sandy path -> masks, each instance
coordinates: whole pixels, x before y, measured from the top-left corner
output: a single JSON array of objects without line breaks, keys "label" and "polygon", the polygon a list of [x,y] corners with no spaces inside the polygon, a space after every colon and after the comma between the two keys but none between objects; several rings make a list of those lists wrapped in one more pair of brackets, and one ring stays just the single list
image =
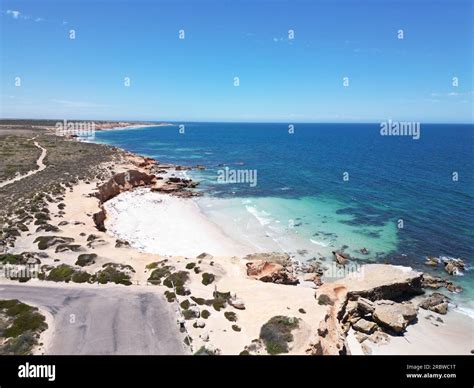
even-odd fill
[{"label": "sandy path", "polygon": [[42,150],[41,154],[37,160],[36,163],[38,167],[36,170],[31,170],[27,173],[23,175],[16,176],[16,177],[5,181],[0,183],[0,188],[12,183],[18,181],[35,174],[45,169],[47,167],[46,166],[43,162],[47,154],[47,150],[40,145],[37,141],[34,141],[34,145],[38,148]]}]

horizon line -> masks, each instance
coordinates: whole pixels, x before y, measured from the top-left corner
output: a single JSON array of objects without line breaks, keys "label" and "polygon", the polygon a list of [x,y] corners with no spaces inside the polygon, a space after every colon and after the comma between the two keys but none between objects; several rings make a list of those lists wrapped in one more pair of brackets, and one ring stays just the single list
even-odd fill
[{"label": "horizon line", "polygon": [[299,121],[246,121],[224,120],[203,120],[199,121],[191,120],[143,120],[139,119],[135,120],[127,119],[69,119],[61,118],[63,119],[51,118],[0,118],[0,121],[14,120],[21,121],[33,120],[40,121],[56,121],[60,122],[67,121],[88,121],[111,122],[150,123],[150,124],[159,123],[181,124],[182,123],[219,123],[254,124],[289,124],[287,125],[296,124],[379,124],[386,121],[391,120],[394,122],[416,122],[421,124],[436,125],[474,125],[474,121],[468,122],[426,122],[414,120],[398,120],[388,119],[380,121]]}]

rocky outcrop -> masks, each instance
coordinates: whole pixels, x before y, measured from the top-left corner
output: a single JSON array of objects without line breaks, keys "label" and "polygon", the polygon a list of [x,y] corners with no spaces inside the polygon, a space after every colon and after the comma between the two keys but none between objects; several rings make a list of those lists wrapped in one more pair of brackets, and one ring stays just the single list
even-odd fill
[{"label": "rocky outcrop", "polygon": [[423,294],[422,284],[423,274],[420,272],[413,271],[410,267],[406,267],[382,264],[369,264],[363,266],[361,271],[349,275],[337,283],[347,286],[348,292],[348,299],[355,299],[360,296],[372,301],[384,299],[396,299],[402,297],[406,298],[411,296]]},{"label": "rocky outcrop", "polygon": [[333,251],[334,258],[337,264],[344,266],[348,261],[349,257],[349,255],[339,251]]},{"label": "rocky outcrop", "polygon": [[368,338],[373,342],[387,342],[389,337],[385,332],[398,335],[403,333],[408,325],[416,321],[418,311],[416,306],[410,302],[399,303],[391,299],[399,300],[423,293],[422,287],[422,273],[417,272],[408,267],[379,264],[369,264],[363,266],[359,272],[350,274],[337,282],[323,284],[315,294],[318,304],[327,306],[327,312],[325,318],[319,325],[317,340],[306,350],[310,354],[349,354],[351,350],[347,348],[346,335],[351,328],[357,333],[356,337],[361,342]]},{"label": "rocky outcrop", "polygon": [[426,265],[435,267],[439,265],[441,261],[439,258],[435,257],[427,257],[427,258],[424,264]]},{"label": "rocky outcrop", "polygon": [[295,285],[299,283],[299,279],[295,276],[292,264],[289,255],[282,253],[274,253],[257,253],[248,255],[243,259],[250,261],[246,264],[247,270],[247,275],[252,278],[265,282],[270,282],[280,284],[284,284]]},{"label": "rocky outcrop", "polygon": [[354,330],[367,334],[371,334],[376,330],[377,326],[375,322],[367,320],[363,318],[359,318],[361,319],[356,320],[354,324],[352,326]]},{"label": "rocky outcrop", "polygon": [[299,280],[283,266],[277,263],[273,263],[263,260],[256,260],[246,264],[247,268],[247,275],[252,278],[260,281],[281,284],[295,285],[299,283]]},{"label": "rocky outcrop", "polygon": [[93,214],[93,220],[96,227],[99,231],[105,232],[106,230],[105,225],[106,213],[104,209],[102,207],[101,210],[98,212]]},{"label": "rocky outcrop", "polygon": [[442,294],[437,292],[435,292],[429,296],[422,301],[419,305],[421,308],[435,312],[441,314],[446,314],[448,310],[448,306],[449,298]]},{"label": "rocky outcrop", "polygon": [[98,187],[98,192],[94,195],[103,203],[123,192],[129,190],[135,187],[153,185],[156,181],[155,176],[144,173],[137,170],[128,170],[127,172],[115,174],[109,181]]},{"label": "rocky outcrop", "polygon": [[458,293],[463,291],[462,287],[456,285],[452,282],[446,279],[437,276],[433,276],[425,273],[424,275],[423,273],[422,288],[438,289],[443,287],[447,289],[451,292]]},{"label": "rocky outcrop", "polygon": [[154,185],[150,190],[154,192],[159,192],[166,193],[181,197],[191,197],[201,195],[197,192],[189,190],[194,188],[198,186],[198,182],[193,181],[190,179],[186,179],[172,176],[162,181],[158,184]]},{"label": "rocky outcrop", "polygon": [[270,253],[258,253],[250,254],[244,257],[244,260],[251,261],[266,261],[272,263],[276,263],[281,265],[285,267],[288,267],[292,265],[289,254],[284,253],[272,252]]},{"label": "rocky outcrop", "polygon": [[318,355],[345,355],[350,354],[346,339],[346,331],[344,327],[341,323],[339,317],[340,312],[345,301],[347,289],[343,286],[330,287],[327,283],[320,288],[316,294],[318,301],[324,299],[327,311],[323,319],[319,325],[317,335],[317,340],[311,344],[307,350],[307,354]]},{"label": "rocky outcrop", "polygon": [[444,268],[445,270],[448,274],[453,275],[458,275],[465,269],[465,265],[462,259],[448,258],[444,259],[443,258]]},{"label": "rocky outcrop", "polygon": [[391,331],[399,334],[400,333],[404,332],[409,323],[413,322],[416,319],[418,311],[416,307],[410,302],[398,303],[388,300],[376,301],[373,317],[374,321]]}]

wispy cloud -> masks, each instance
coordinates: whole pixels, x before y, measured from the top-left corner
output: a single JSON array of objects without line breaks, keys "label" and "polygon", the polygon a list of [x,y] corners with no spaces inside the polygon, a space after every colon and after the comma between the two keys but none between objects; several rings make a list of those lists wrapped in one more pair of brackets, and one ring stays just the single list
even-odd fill
[{"label": "wispy cloud", "polygon": [[[18,10],[9,10],[11,9],[4,11],[0,11],[2,13],[16,20],[29,20],[38,23],[42,22],[46,22],[57,23],[57,21],[52,20],[48,20],[42,17],[29,15],[25,14]],[[65,25],[69,22],[65,21],[60,22],[63,25]]]},{"label": "wispy cloud", "polygon": [[474,95],[474,91],[466,91],[462,92],[433,92],[430,94],[432,98],[433,97],[466,97]]}]

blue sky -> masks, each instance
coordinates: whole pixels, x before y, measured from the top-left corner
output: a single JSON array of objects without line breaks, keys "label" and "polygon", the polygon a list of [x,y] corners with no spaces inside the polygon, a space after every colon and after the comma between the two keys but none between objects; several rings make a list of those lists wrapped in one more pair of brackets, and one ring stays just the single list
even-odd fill
[{"label": "blue sky", "polygon": [[[154,1],[50,1],[46,0],[12,1],[2,0],[1,5],[1,117],[24,118],[212,121],[345,122],[376,122],[389,119],[428,122],[472,122],[473,83],[472,74],[473,46],[473,9],[471,0],[325,1],[200,1],[196,0]],[[69,39],[70,29],[75,30],[76,40]],[[15,77],[21,77],[21,87],[15,86]],[[130,87],[124,86],[124,77],[130,77]],[[294,39],[287,38],[289,29],[294,30]],[[181,28],[185,33],[185,40],[178,39]],[[343,85],[343,77],[349,77],[349,87]],[[459,79],[458,87],[452,85],[453,76]],[[234,77],[239,77],[240,85],[234,87]],[[402,40],[397,35],[401,28],[404,35]]]}]

